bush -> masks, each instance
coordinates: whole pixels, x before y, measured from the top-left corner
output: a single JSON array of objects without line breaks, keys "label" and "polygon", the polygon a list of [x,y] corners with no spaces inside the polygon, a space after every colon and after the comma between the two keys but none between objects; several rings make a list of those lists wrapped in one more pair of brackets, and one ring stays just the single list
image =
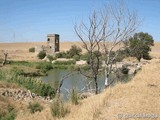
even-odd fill
[{"label": "bush", "polygon": [[33,47],[31,48],[29,48],[29,52],[35,52],[35,48]]},{"label": "bush", "polygon": [[82,51],[83,50],[79,47],[75,45],[72,45],[69,51],[68,50],[68,54],[69,54],[71,58],[75,55],[81,56],[80,55]]},{"label": "bush", "polygon": [[40,69],[41,71],[41,72],[45,73],[50,70],[53,69],[52,63],[44,62],[40,62],[37,66],[36,64],[36,69]]},{"label": "bush", "polygon": [[[79,59],[82,51],[82,49],[81,48],[76,46],[77,45],[72,45],[74,46],[71,46],[70,50],[69,50],[65,52],[60,52],[56,54],[56,58],[73,58],[75,56],[77,56],[75,57]],[[78,55],[79,57],[79,58],[77,57]]]},{"label": "bush", "polygon": [[37,55],[39,59],[43,59],[46,55],[46,52],[44,51],[40,51],[38,55]]},{"label": "bush", "polygon": [[121,72],[124,74],[128,74],[129,70],[127,67],[127,65],[122,65]]},{"label": "bush", "polygon": [[12,112],[7,112],[9,113],[5,114],[5,116],[0,116],[0,120],[15,120],[16,115],[15,111],[10,111]]},{"label": "bush", "polygon": [[[7,106],[7,108],[8,106],[7,111],[3,111],[2,113],[0,110],[0,120],[15,120],[16,114],[16,113],[15,109],[11,106],[9,106],[11,105]],[[3,106],[2,104],[1,108]],[[3,108],[3,110],[4,110],[4,109]]]},{"label": "bush", "polygon": [[56,58],[50,55],[47,55],[47,57],[49,60],[50,61],[56,60]]},{"label": "bush", "polygon": [[74,55],[73,58],[74,60],[79,61],[80,60],[80,56],[78,55]]},{"label": "bush", "polygon": [[39,104],[41,103],[35,102],[33,103],[29,103],[28,109],[30,109],[30,111],[32,114],[38,111],[41,112],[43,110],[43,106],[41,105]]},{"label": "bush", "polygon": [[65,107],[63,102],[59,99],[57,99],[59,98],[55,99],[51,105],[51,113],[53,117],[62,118],[60,117],[65,117],[66,114],[69,113],[69,110]]},{"label": "bush", "polygon": [[57,55],[54,57],[59,58],[66,58],[66,53],[64,52],[60,52],[55,54]]}]

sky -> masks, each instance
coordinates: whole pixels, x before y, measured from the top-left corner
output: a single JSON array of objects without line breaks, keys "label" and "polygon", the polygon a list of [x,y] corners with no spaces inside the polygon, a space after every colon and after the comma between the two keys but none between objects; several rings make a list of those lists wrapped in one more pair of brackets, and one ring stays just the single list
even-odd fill
[{"label": "sky", "polygon": [[[76,35],[74,30],[74,26],[77,21],[83,20],[87,19],[90,14],[91,14],[93,10],[98,10],[102,8],[106,4],[112,0],[0,0],[0,42],[30,42],[47,41],[47,34],[60,34],[60,41],[77,41],[80,39]],[[138,29],[138,31],[148,32],[151,36],[152,35],[155,41],[160,41],[160,0],[124,0],[127,6],[132,9],[137,11],[138,15],[141,20],[141,23]]]}]

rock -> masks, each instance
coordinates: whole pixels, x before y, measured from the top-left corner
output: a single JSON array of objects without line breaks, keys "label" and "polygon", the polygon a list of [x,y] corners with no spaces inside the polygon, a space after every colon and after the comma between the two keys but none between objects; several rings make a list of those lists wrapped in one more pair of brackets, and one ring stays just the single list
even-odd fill
[{"label": "rock", "polygon": [[136,73],[136,69],[134,68],[129,68],[128,74],[131,75]]},{"label": "rock", "polygon": [[50,62],[50,61],[46,55],[42,60],[45,61]]},{"label": "rock", "polygon": [[35,100],[40,100],[48,102],[52,101],[51,100],[51,98],[47,96],[48,97],[45,97],[39,96],[34,93],[32,93],[29,89],[28,91],[17,89],[12,89],[8,88],[2,89],[0,87],[0,95],[7,97],[12,97],[14,101],[15,100],[24,100],[30,102],[28,101]]},{"label": "rock", "polygon": [[81,60],[80,61],[76,61],[76,65],[83,65],[87,64],[87,61]]}]

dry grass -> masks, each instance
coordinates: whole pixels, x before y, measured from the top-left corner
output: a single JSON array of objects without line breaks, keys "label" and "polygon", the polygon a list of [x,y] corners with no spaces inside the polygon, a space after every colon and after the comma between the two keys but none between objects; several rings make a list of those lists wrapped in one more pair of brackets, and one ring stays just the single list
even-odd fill
[{"label": "dry grass", "polygon": [[21,87],[18,87],[18,85],[12,83],[12,84],[4,81],[0,81],[0,88],[14,88],[12,89],[16,88],[14,89],[19,88]]},{"label": "dry grass", "polygon": [[[111,94],[109,97],[107,93],[106,95],[106,99],[108,99],[106,103],[106,107],[100,111],[102,111],[101,119],[105,119],[114,120],[116,119],[118,114],[120,113],[124,115],[127,114],[159,114],[160,108],[160,102],[157,101],[160,99],[160,74],[160,60],[153,60],[151,64],[147,65],[143,68],[141,72],[140,72],[134,77],[132,81],[126,84],[119,84],[111,90]],[[131,120],[133,119],[128,119]]]},{"label": "dry grass", "polygon": [[[32,47],[45,45],[48,43],[44,42],[28,42],[24,43],[0,43],[0,59],[4,58],[3,57],[3,51],[5,51],[9,53],[8,56],[9,59],[12,60],[18,60],[33,61],[37,61],[38,59],[35,53],[31,53],[27,50]],[[70,49],[72,45],[76,45],[82,48],[82,42],[60,42],[60,51],[65,51]],[[155,44],[156,45],[152,47],[152,52],[153,57],[157,56],[160,51],[160,42],[156,42]],[[85,52],[84,48],[83,51],[84,52]]]},{"label": "dry grass", "polygon": [[[17,60],[22,61],[20,60],[31,61],[38,61],[37,54],[29,52],[28,50],[30,50],[28,49],[32,47],[45,45],[48,43],[42,42],[28,42],[26,43],[0,43],[0,59],[4,58],[3,57],[3,53],[4,51],[9,53],[8,55],[8,59],[13,60]],[[70,49],[72,45],[76,45],[81,47],[82,45],[82,43],[80,42],[61,42],[60,45],[60,51],[65,51]]]},{"label": "dry grass", "polygon": [[[66,117],[59,119],[62,120],[114,120],[118,119],[117,116],[120,113],[124,115],[123,117],[128,114],[159,114],[160,108],[160,101],[159,103],[160,95],[160,60],[156,59],[153,59],[150,64],[145,65],[141,71],[135,76],[131,82],[124,84],[118,83],[115,87],[107,89],[102,93],[98,95],[94,96],[91,97],[82,101],[80,105],[76,106],[69,104],[67,105],[70,110],[70,115],[69,113]],[[26,112],[23,112],[18,115],[17,120],[31,120],[29,119],[36,120],[52,120],[53,118],[51,115],[49,107],[47,107],[40,113],[36,113],[32,115]],[[132,120],[131,118],[128,120]]]},{"label": "dry grass", "polygon": [[[61,118],[61,120],[116,120],[119,113],[121,113],[124,115],[128,113],[131,114],[145,114],[150,113],[155,114],[159,114],[160,108],[160,102],[158,101],[160,98],[160,60],[158,59],[153,59],[150,64],[147,65],[143,67],[142,71],[141,71],[135,76],[131,82],[124,84],[119,83],[115,87],[107,89],[102,93],[98,95],[94,96],[82,101],[81,105],[75,106],[70,104],[66,104],[70,110],[70,114],[68,114],[65,118]],[[30,43],[26,44],[26,43],[20,43],[19,45],[15,44],[11,44],[10,47],[5,47],[9,45],[5,44],[0,44],[0,50],[7,50],[11,52],[9,55],[10,59],[19,60],[35,60],[35,54],[33,53],[29,53],[28,50],[29,48],[34,46],[38,44],[36,43],[32,44]],[[22,105],[18,105],[21,110],[19,112],[16,120],[54,120],[51,114],[49,106],[47,104],[42,112],[36,112],[35,114],[31,114],[25,109],[23,109]],[[156,58],[160,57],[160,43],[156,43],[154,47],[152,49],[151,55]],[[80,46],[82,44],[71,42],[65,42],[61,43],[61,51],[64,51],[69,49],[71,45],[76,44]],[[16,49],[19,52],[15,54]],[[43,43],[38,43],[41,44],[45,44]],[[23,52],[26,51],[26,54]],[[25,48],[23,45],[25,44]]]}]

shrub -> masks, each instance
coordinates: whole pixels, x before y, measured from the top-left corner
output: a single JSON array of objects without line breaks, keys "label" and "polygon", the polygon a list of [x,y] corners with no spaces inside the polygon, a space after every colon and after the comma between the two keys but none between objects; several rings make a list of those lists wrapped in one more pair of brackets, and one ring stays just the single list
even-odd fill
[{"label": "shrub", "polygon": [[55,54],[57,55],[54,57],[59,58],[66,58],[66,53],[64,52],[60,52]]},{"label": "shrub", "polygon": [[44,51],[40,51],[38,55],[37,55],[39,59],[43,59],[46,55],[46,52]]},{"label": "shrub", "polygon": [[43,106],[41,105],[39,104],[41,103],[35,102],[31,103],[29,103],[28,109],[30,109],[30,111],[32,114],[38,111],[41,112],[43,110]]},{"label": "shrub", "polygon": [[50,70],[54,68],[53,67],[51,63],[45,62],[40,62],[40,63],[36,65],[36,69],[40,69],[43,73],[45,73]]},{"label": "shrub", "polygon": [[64,105],[64,104],[60,99],[56,98],[51,105],[51,108],[50,106],[52,116],[55,117],[60,118],[61,117],[65,117],[66,114],[70,112],[69,111]]},{"label": "shrub", "polygon": [[29,52],[35,52],[35,48],[33,47],[31,48],[29,48]]},{"label": "shrub", "polygon": [[82,51],[82,49],[81,48],[76,46],[77,45],[72,45],[74,46],[71,46],[70,50],[69,50],[65,52],[60,52],[56,54],[56,58],[72,58],[76,55],[77,56],[79,56],[79,58],[77,57],[75,57],[79,59]]},{"label": "shrub", "polygon": [[6,114],[4,115],[6,116],[0,116],[0,120],[15,120],[16,115],[15,111],[11,111]]},{"label": "shrub", "polygon": [[127,65],[122,65],[121,72],[124,74],[128,74],[129,70],[127,67]]},{"label": "shrub", "polygon": [[[5,108],[1,108],[2,109],[4,110],[2,112],[0,109],[0,120],[15,120],[16,115],[16,111],[15,110],[12,106],[8,105],[9,106],[5,106]],[[2,106],[1,107],[4,105],[2,103]],[[8,108],[6,108],[6,107],[7,107]]]},{"label": "shrub", "polygon": [[47,57],[49,60],[50,61],[56,60],[56,57],[50,56],[52,55],[47,55]]},{"label": "shrub", "polygon": [[69,53],[70,57],[73,57],[75,55],[81,56],[80,55],[82,51],[83,50],[79,47],[75,45],[72,45],[69,51],[68,50],[68,55]]},{"label": "shrub", "polygon": [[77,61],[80,60],[80,56],[79,55],[75,55],[74,54],[73,59]]}]

